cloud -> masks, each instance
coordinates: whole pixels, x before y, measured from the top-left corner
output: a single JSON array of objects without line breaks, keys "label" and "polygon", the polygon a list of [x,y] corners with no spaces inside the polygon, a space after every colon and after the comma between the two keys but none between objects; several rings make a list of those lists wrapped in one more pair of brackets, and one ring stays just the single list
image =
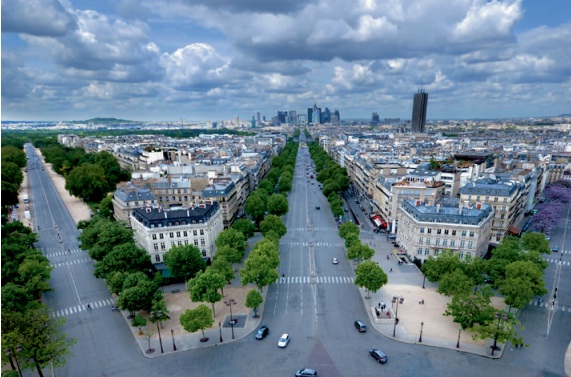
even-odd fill
[{"label": "cloud", "polygon": [[55,0],[11,0],[2,2],[2,9],[1,13],[2,23],[2,32],[12,32],[40,36],[60,36],[65,34],[75,28],[75,21],[73,16],[66,11],[59,1]]},{"label": "cloud", "polygon": [[311,0],[295,0],[279,1],[257,0],[181,0],[185,3],[191,6],[195,6],[199,5],[216,10],[222,10],[240,13],[290,13],[295,12],[312,2]]}]

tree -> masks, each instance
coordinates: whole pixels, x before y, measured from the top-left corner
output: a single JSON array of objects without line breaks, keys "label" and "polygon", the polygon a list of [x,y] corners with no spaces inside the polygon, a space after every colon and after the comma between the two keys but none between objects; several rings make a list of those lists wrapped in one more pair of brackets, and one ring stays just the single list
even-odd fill
[{"label": "tree", "polygon": [[149,311],[152,306],[152,299],[157,288],[155,284],[148,280],[142,280],[135,286],[123,289],[119,296],[117,304],[122,310],[128,310],[132,316],[137,311],[142,310]]},{"label": "tree", "polygon": [[274,239],[265,237],[254,246],[250,254],[250,257],[259,255],[263,255],[267,257],[269,262],[269,267],[273,268],[277,268],[280,264],[279,253],[279,248],[278,244]]},{"label": "tree", "polygon": [[25,152],[21,149],[17,147],[13,146],[3,146],[0,153],[2,161],[2,165],[9,163],[13,163],[20,168],[24,168],[27,164],[27,160]]},{"label": "tree", "polygon": [[39,375],[43,377],[42,369],[51,364],[55,367],[61,367],[65,365],[67,357],[71,355],[71,348],[76,343],[76,339],[67,337],[65,333],[61,332],[61,328],[65,322],[65,318],[60,318],[56,320],[51,318],[47,307],[43,305],[34,310],[29,310],[17,315],[8,315],[4,319],[6,313],[2,313],[2,346],[13,350],[18,346],[22,348],[19,354],[20,364],[23,369],[28,369],[35,368]]},{"label": "tree", "polygon": [[438,288],[437,293],[443,294],[447,296],[451,296],[464,293],[465,294],[470,292],[475,285],[475,282],[468,276],[464,273],[462,269],[459,268],[452,272],[448,273],[441,276],[438,282]]},{"label": "tree", "polygon": [[552,201],[547,203],[542,206],[540,211],[533,217],[533,229],[542,232],[552,229],[555,224],[560,220],[564,207],[560,202],[556,201]]},{"label": "tree", "polygon": [[347,233],[345,237],[345,246],[348,250],[351,246],[358,244],[361,244],[360,238],[359,238],[358,234],[354,233]]},{"label": "tree", "polygon": [[451,251],[446,251],[439,254],[438,258],[430,257],[424,262],[421,268],[426,277],[429,281],[434,282],[439,281],[442,276],[453,272],[458,269],[462,269],[462,262],[459,257],[459,255],[454,253]]},{"label": "tree", "polygon": [[369,295],[369,291],[375,292],[388,282],[388,277],[381,267],[372,261],[366,261],[358,266],[355,271],[355,286],[363,287],[367,290],[367,294],[366,298],[370,298]]},{"label": "tree", "polygon": [[215,258],[221,256],[228,260],[229,263],[240,263],[242,260],[244,256],[244,251],[241,251],[233,248],[229,245],[224,245],[220,247],[217,250]]},{"label": "tree", "polygon": [[220,233],[217,237],[215,243],[218,249],[222,247],[222,246],[227,245],[236,250],[241,252],[245,251],[246,247],[246,243],[245,238],[243,234],[237,230],[232,228],[228,228]]},{"label": "tree", "polygon": [[517,261],[509,264],[506,268],[506,274],[505,279],[500,282],[500,293],[504,295],[505,302],[509,307],[508,314],[512,307],[522,309],[530,302],[533,297],[543,295],[548,292],[545,288],[545,284],[543,271],[532,261]]},{"label": "tree", "polygon": [[136,327],[137,327],[139,331],[139,335],[143,335],[142,328],[144,326],[146,326],[147,322],[147,321],[144,317],[139,314],[135,314],[137,315],[134,315],[131,322],[131,326]]},{"label": "tree", "polygon": [[109,187],[108,182],[105,175],[105,171],[98,165],[86,163],[74,168],[66,177],[66,182],[65,187],[71,194],[89,202],[100,202],[107,194]]},{"label": "tree", "polygon": [[492,354],[495,349],[497,349],[497,342],[504,343],[510,342],[515,345],[523,345],[523,338],[517,334],[516,329],[519,323],[513,314],[507,313],[504,311],[496,311],[492,317],[484,323],[479,326],[474,327],[476,333],[473,338],[485,339],[492,338],[494,339],[494,343],[492,347]]},{"label": "tree", "polygon": [[41,294],[52,290],[49,285],[50,274],[54,267],[50,265],[48,260],[44,257],[39,260],[30,258],[26,258],[19,267],[18,270],[20,277],[20,281],[23,283],[26,290],[32,297],[39,298]]},{"label": "tree", "polygon": [[23,174],[19,166],[12,162],[3,162],[1,168],[1,180],[3,181],[16,183],[19,186],[23,180]]},{"label": "tree", "polygon": [[82,249],[89,250],[89,256],[98,261],[102,260],[106,254],[116,246],[126,243],[133,243],[133,235],[132,231],[126,228],[124,224],[97,216],[87,223],[81,225],[84,226],[82,233],[77,237],[80,241]]},{"label": "tree", "polygon": [[564,203],[568,203],[571,199],[571,189],[562,185],[550,185],[545,191],[545,197],[550,200],[554,201],[558,201]]},{"label": "tree", "polygon": [[350,259],[355,259],[359,262],[363,260],[369,260],[374,254],[374,250],[367,245],[364,245],[359,242],[354,244],[348,249],[347,256]]},{"label": "tree", "polygon": [[180,317],[180,322],[184,329],[189,332],[194,332],[200,329],[202,332],[202,337],[201,341],[203,342],[208,340],[204,334],[204,329],[212,326],[214,322],[211,310],[205,305],[201,303],[197,308],[193,310],[189,309],[184,312]]},{"label": "tree", "polygon": [[208,302],[212,304],[212,311],[215,315],[214,303],[220,301],[222,297],[218,290],[223,288],[227,282],[225,278],[214,270],[209,268],[204,272],[198,272],[194,278],[188,281],[187,286],[192,302]]},{"label": "tree", "polygon": [[340,237],[344,239],[346,238],[347,234],[352,233],[356,234],[358,237],[360,233],[360,231],[359,227],[355,224],[351,222],[346,222],[341,225],[338,232]]},{"label": "tree", "polygon": [[18,312],[18,313],[26,311],[27,308],[30,303],[33,302],[34,296],[30,295],[24,287],[15,284],[11,282],[9,282],[1,288],[1,309],[3,313],[12,312]]},{"label": "tree", "polygon": [[267,209],[267,202],[268,198],[266,192],[263,190],[256,190],[250,194],[246,200],[245,205],[245,209],[246,213],[252,217],[256,224],[259,224],[263,218]]},{"label": "tree", "polygon": [[262,234],[265,235],[269,231],[275,231],[281,238],[287,233],[287,228],[280,217],[275,215],[267,215],[260,223],[259,227]]},{"label": "tree", "polygon": [[275,184],[271,182],[267,179],[263,179],[260,183],[259,182],[258,189],[265,190],[268,195],[272,194],[274,191],[274,186]]},{"label": "tree", "polygon": [[234,222],[231,227],[241,232],[246,240],[252,237],[254,234],[256,228],[254,224],[249,220],[245,218],[241,219],[239,219]]},{"label": "tree", "polygon": [[279,276],[275,268],[270,267],[272,263],[271,258],[262,254],[252,255],[246,259],[244,266],[240,271],[241,282],[243,286],[251,283],[255,283],[260,291],[261,292],[264,286],[268,285],[276,281]]},{"label": "tree", "polygon": [[222,255],[216,255],[210,267],[209,267],[222,276],[226,279],[229,284],[235,277],[235,273],[231,265],[226,258]]},{"label": "tree", "polygon": [[113,198],[113,194],[110,194],[103,198],[99,205],[99,215],[110,220],[114,218],[113,209],[113,204],[112,200]]},{"label": "tree", "polygon": [[280,194],[275,194],[269,197],[267,205],[267,209],[268,213],[273,215],[280,216],[285,215],[288,211],[288,203],[287,199],[284,195]]},{"label": "tree", "polygon": [[164,254],[164,261],[167,266],[175,278],[182,278],[186,280],[195,276],[199,271],[203,271],[206,265],[199,249],[192,245],[184,245],[182,246],[173,246],[169,251]]},{"label": "tree", "polygon": [[111,293],[120,294],[121,291],[123,287],[124,281],[127,275],[127,274],[120,271],[116,271],[107,278],[106,281]]},{"label": "tree", "polygon": [[112,276],[116,272],[134,272],[148,269],[151,265],[149,257],[146,251],[138,247],[133,243],[124,243],[113,248],[108,254],[104,256],[102,260],[95,263],[95,268],[94,275],[98,278],[107,278]]},{"label": "tree", "polygon": [[254,310],[254,318],[258,318],[257,311],[258,306],[263,302],[263,298],[261,294],[256,290],[253,289],[248,292],[245,305],[249,308]]},{"label": "tree", "polygon": [[543,234],[538,233],[534,232],[525,232],[521,239],[521,245],[524,251],[536,251],[542,254],[550,254],[549,242],[548,241]]}]

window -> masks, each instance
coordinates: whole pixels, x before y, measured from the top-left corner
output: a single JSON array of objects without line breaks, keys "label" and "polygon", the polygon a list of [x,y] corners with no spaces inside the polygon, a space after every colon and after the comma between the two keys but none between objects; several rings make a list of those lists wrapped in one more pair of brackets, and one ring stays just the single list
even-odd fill
[{"label": "window", "polygon": [[474,231],[470,231],[469,236],[470,237],[474,237]]},{"label": "window", "polygon": [[169,235],[170,238],[174,238],[174,232],[170,232]]},{"label": "window", "polygon": [[460,248],[464,248],[465,246],[465,242],[466,241],[462,240],[460,242]]},{"label": "window", "polygon": [[432,233],[432,228],[428,228],[426,232],[429,234]]},{"label": "window", "polygon": [[201,240],[201,245],[204,246],[206,245],[205,239],[201,239],[200,242]]},{"label": "window", "polygon": [[495,197],[494,200],[494,202],[497,202],[498,201],[498,197]]},{"label": "window", "polygon": [[157,235],[155,234],[153,234],[152,237],[153,240],[156,240],[157,239]]},{"label": "window", "polygon": [[156,254],[155,257],[155,262],[160,262],[160,254]]},{"label": "window", "polygon": [[154,246],[153,247],[155,251],[158,251],[159,249],[158,244],[156,243],[152,245]]},{"label": "window", "polygon": [[435,241],[435,246],[439,246],[440,244],[440,238],[437,238]]},{"label": "window", "polygon": [[455,245],[455,240],[450,240],[450,247],[454,247]]},{"label": "window", "polygon": [[427,238],[426,241],[426,245],[430,245],[430,238]]},{"label": "window", "polygon": [[503,201],[505,203],[507,203],[507,198],[504,198]]},{"label": "window", "polygon": [[456,236],[456,230],[452,230],[452,236]]},{"label": "window", "polygon": [[194,239],[194,246],[198,246],[198,240],[196,239]]},{"label": "window", "polygon": [[469,241],[468,244],[468,249],[472,249],[473,247],[473,241]]},{"label": "window", "polygon": [[422,248],[418,248],[417,253],[417,255],[422,255],[422,254],[423,249]]},{"label": "window", "polygon": [[185,245],[188,245],[189,244],[188,239],[185,239],[184,242]]},{"label": "window", "polygon": [[464,257],[464,254],[461,250],[459,253],[460,260],[461,259],[465,258]]},{"label": "window", "polygon": [[420,237],[418,241],[418,244],[421,245],[423,244],[423,237]]},{"label": "window", "polygon": [[203,249],[202,252],[202,256],[205,257],[206,257],[207,253],[206,254],[206,250]]},{"label": "window", "polygon": [[425,255],[430,255],[430,249],[426,248],[425,251]]},{"label": "window", "polygon": [[204,229],[200,229],[200,235],[204,235]]},{"label": "window", "polygon": [[448,240],[446,239],[444,239],[442,243],[442,246],[445,247],[447,246]]},{"label": "window", "polygon": [[[193,235],[196,236],[197,236],[197,230],[193,230]],[[194,224],[194,221],[193,222]]]},{"label": "window", "polygon": [[440,234],[442,233],[442,229],[437,229],[437,234],[441,235]]},{"label": "window", "polygon": [[466,230],[462,231],[461,236],[465,237],[466,235],[466,231],[464,231]]},{"label": "window", "polygon": [[162,233],[160,233],[159,236],[160,239],[164,239],[164,234]]},{"label": "window", "polygon": [[421,227],[420,229],[420,233],[423,234],[425,231],[424,227]]},{"label": "window", "polygon": [[187,231],[183,231],[183,236],[186,237],[188,236],[188,232]]},{"label": "window", "polygon": [[439,250],[435,250],[434,253],[435,258],[437,255],[438,257]]},{"label": "window", "polygon": [[449,230],[447,229],[445,229],[444,232],[445,235],[448,235],[449,234]]},{"label": "window", "polygon": [[161,250],[165,250],[166,248],[166,246],[164,242],[161,242]]}]

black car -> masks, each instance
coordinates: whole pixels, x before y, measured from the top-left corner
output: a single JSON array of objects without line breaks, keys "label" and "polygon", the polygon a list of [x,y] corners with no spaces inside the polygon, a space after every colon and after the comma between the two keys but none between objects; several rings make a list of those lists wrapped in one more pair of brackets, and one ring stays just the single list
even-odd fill
[{"label": "black car", "polygon": [[255,339],[260,340],[264,338],[269,334],[269,330],[268,326],[264,325],[256,332]]},{"label": "black car", "polygon": [[372,357],[377,361],[380,363],[385,363],[388,361],[388,357],[382,351],[378,349],[371,349],[369,352]]},{"label": "black car", "polygon": [[312,369],[308,369],[306,368],[304,369],[298,370],[295,375],[297,377],[314,376],[318,376],[317,371]]}]

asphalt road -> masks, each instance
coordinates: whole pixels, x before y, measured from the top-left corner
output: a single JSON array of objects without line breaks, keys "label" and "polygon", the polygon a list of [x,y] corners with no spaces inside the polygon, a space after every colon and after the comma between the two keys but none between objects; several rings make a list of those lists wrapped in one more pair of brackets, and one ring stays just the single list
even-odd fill
[{"label": "asphalt road", "polygon": [[[344,257],[342,242],[337,235],[337,227],[326,200],[319,191],[317,182],[311,185],[304,173],[308,152],[300,148],[299,157],[305,159],[297,168],[292,191],[289,196],[290,211],[284,219],[288,227],[288,234],[282,238],[280,247],[281,259],[280,273],[286,276],[269,288],[263,319],[270,328],[269,337],[258,342],[252,336],[216,347],[204,348],[148,359],[141,353],[124,319],[105,304],[110,297],[102,281],[93,278],[91,262],[83,262],[88,254],[80,252],[67,253],[67,248],[77,250],[77,232],[69,215],[46,173],[37,169],[30,172],[31,197],[34,215],[41,228],[39,246],[53,263],[62,264],[52,272],[51,284],[55,291],[45,295],[48,306],[68,319],[63,330],[79,340],[66,366],[54,370],[57,376],[83,377],[112,376],[292,376],[296,370],[305,367],[316,368],[321,376],[376,376],[380,374],[395,376],[563,376],[562,356],[569,341],[570,313],[555,310],[550,334],[545,338],[546,308],[532,306],[523,311],[526,339],[533,346],[529,349],[506,350],[503,358],[496,360],[450,350],[405,344],[387,338],[371,329],[366,333],[358,333],[353,326],[354,319],[368,320],[359,292],[351,282],[352,266]],[[373,347],[381,348],[389,357],[389,362],[383,365],[376,363],[367,353]],[[277,348],[278,337],[284,332],[290,333],[291,341],[286,349]],[[59,226],[62,243],[58,241],[54,223]],[[84,309],[87,302],[97,306],[91,311]],[[560,288],[559,300],[569,300]],[[331,263],[331,257],[339,258],[338,266]],[[569,280],[568,267],[561,279]],[[71,308],[79,308],[77,313],[65,312]],[[528,338],[533,335],[535,344]]]}]

